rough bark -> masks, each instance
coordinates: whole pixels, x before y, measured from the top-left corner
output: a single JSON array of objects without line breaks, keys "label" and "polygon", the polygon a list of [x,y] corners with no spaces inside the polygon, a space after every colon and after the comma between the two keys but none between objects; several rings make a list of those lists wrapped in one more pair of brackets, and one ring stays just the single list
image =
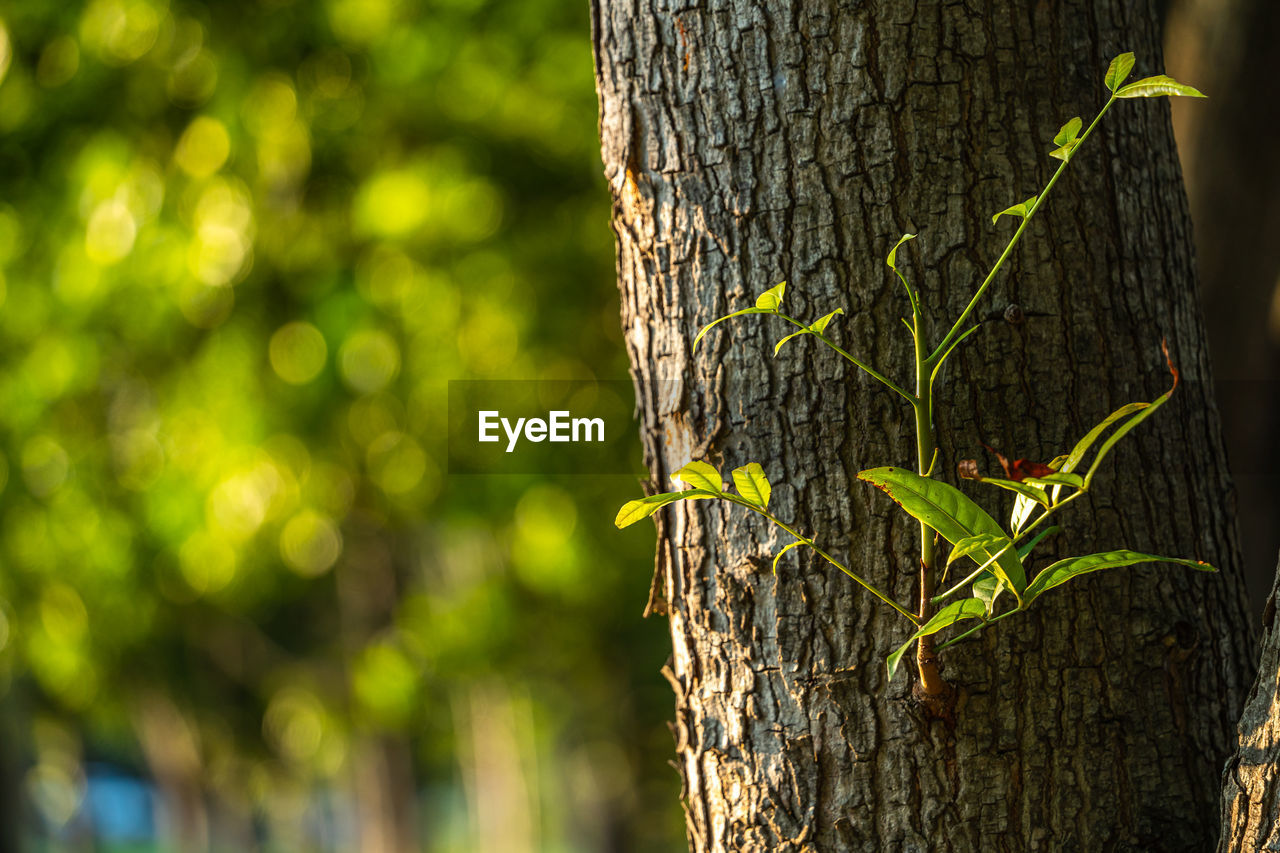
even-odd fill
[{"label": "rough bark", "polygon": [[[1248,639],[1227,478],[1196,292],[1185,199],[1164,102],[1121,103],[1077,160],[980,314],[985,326],[947,370],[936,415],[946,480],[959,458],[981,455],[981,440],[1028,458],[1050,459],[1118,404],[1151,399],[1167,386],[1158,341],[1165,335],[1187,380],[1177,397],[1116,453],[1096,494],[1070,513],[1061,555],[1125,546],[1209,559],[1225,569],[1217,577],[1159,566],[1091,576],[942,657],[959,697],[955,727],[927,723],[910,701],[911,677],[886,684],[884,656],[909,633],[900,618],[821,563],[788,555],[775,579],[767,559],[786,539],[732,507],[704,500],[660,512],[656,594],[669,605],[676,740],[693,851],[1206,850],[1215,842],[1218,773],[1248,681]],[[907,309],[881,260],[901,232],[920,231],[905,265],[929,300],[932,336],[939,337],[998,253],[1012,226],[991,226],[990,213],[1029,196],[1048,178],[1047,143],[1064,119],[1097,110],[1107,59],[1126,48],[1140,54],[1139,73],[1160,71],[1158,24],[1148,3],[1083,2],[984,4],[593,0],[603,159],[613,195],[623,316],[654,487],[691,458],[730,467],[760,460],[775,484],[774,507],[904,602],[914,594],[916,531],[889,501],[854,478],[858,469],[913,460],[910,411],[868,379],[805,340],[772,357],[772,344],[787,331],[767,318],[747,317],[689,349],[695,330],[786,278],[789,304],[801,317],[846,308],[834,327],[845,344],[905,381],[911,341],[897,320]]]},{"label": "rough bark", "polygon": [[1236,750],[1227,762],[1222,779],[1222,831],[1218,853],[1251,853],[1262,850],[1280,850],[1280,775],[1275,771],[1280,758],[1280,632],[1275,624],[1277,591],[1280,587],[1280,567],[1264,609],[1259,674],[1246,702],[1238,727],[1238,742]]}]

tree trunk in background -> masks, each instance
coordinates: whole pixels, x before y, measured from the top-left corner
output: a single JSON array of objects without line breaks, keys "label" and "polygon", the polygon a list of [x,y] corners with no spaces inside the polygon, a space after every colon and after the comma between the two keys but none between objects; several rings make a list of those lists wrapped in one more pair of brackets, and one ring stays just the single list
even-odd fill
[{"label": "tree trunk in background", "polygon": [[[1159,566],[1091,576],[1064,587],[1042,606],[944,654],[947,676],[960,692],[955,728],[925,721],[910,700],[911,675],[886,684],[884,656],[908,635],[902,620],[838,573],[789,554],[775,580],[766,559],[786,541],[728,504],[679,504],[658,514],[658,588],[670,606],[678,754],[694,851],[1208,850],[1217,836],[1217,779],[1249,677],[1249,644],[1231,504],[1196,290],[1185,200],[1165,102],[1121,102],[1079,156],[979,314],[986,320],[937,392],[942,477],[953,482],[957,459],[982,455],[981,441],[1029,458],[1051,459],[1118,404],[1151,399],[1168,386],[1158,343],[1165,335],[1188,383],[1116,453],[1094,495],[1066,514],[1061,555],[1125,546],[1211,560],[1225,569],[1217,577]],[[1039,190],[1055,162],[1045,156],[1060,123],[1098,109],[1107,60],[1127,48],[1139,54],[1138,74],[1160,72],[1159,23],[1150,3],[1088,2],[974,4],[699,2],[648,5],[594,0],[603,161],[614,194],[623,312],[654,488],[690,459],[708,458],[722,470],[760,460],[775,485],[773,506],[903,601],[913,596],[916,525],[854,475],[858,469],[913,460],[909,409],[868,379],[803,339],[773,358],[771,345],[788,330],[772,318],[742,317],[689,351],[696,329],[786,278],[791,313],[812,318],[842,305],[849,313],[833,325],[844,344],[904,381],[911,341],[896,319],[908,311],[882,260],[903,231],[920,231],[904,265],[931,304],[930,337],[938,339],[1004,245],[1012,225],[991,226],[990,214]]]},{"label": "tree trunk in background", "polygon": [[19,747],[20,727],[18,723],[18,705],[15,687],[11,683],[4,685],[5,695],[0,702],[0,853],[15,853],[22,849],[20,834],[24,825],[23,816],[24,799],[22,794]]},{"label": "tree trunk in background", "polygon": [[1280,110],[1274,108],[1280,26],[1280,4],[1270,0],[1179,0],[1171,5],[1166,32],[1171,75],[1203,82],[1209,101],[1175,104],[1173,123],[1181,144],[1191,212],[1195,226],[1207,332],[1214,361],[1226,446],[1239,498],[1239,523],[1253,613],[1258,613],[1271,584],[1276,553],[1280,548],[1280,492],[1277,488],[1280,456],[1273,437],[1280,431],[1280,242],[1273,237],[1280,231],[1280,161],[1274,156],[1275,141],[1280,132]]},{"label": "tree trunk in background", "polygon": [[1250,853],[1254,851],[1280,849],[1280,775],[1275,771],[1280,758],[1280,634],[1276,624],[1276,596],[1280,586],[1279,568],[1264,609],[1262,649],[1258,678],[1247,700],[1239,725],[1238,748],[1228,761],[1222,777],[1222,835],[1218,853]]}]

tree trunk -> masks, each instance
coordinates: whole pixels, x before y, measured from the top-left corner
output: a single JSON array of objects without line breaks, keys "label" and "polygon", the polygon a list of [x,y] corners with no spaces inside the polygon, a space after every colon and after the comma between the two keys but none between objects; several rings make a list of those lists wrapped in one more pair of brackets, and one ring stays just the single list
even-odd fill
[{"label": "tree trunk", "polygon": [[1227,762],[1222,778],[1222,832],[1219,853],[1250,853],[1261,850],[1280,850],[1280,775],[1275,771],[1280,758],[1280,739],[1276,736],[1280,727],[1280,631],[1276,630],[1276,596],[1280,586],[1280,566],[1264,610],[1262,647],[1258,678],[1249,695],[1239,723],[1237,749]]},{"label": "tree trunk", "polygon": [[[1068,529],[1048,556],[1124,547],[1209,559],[1224,569],[1219,576],[1155,566],[1089,576],[1064,587],[1036,608],[944,653],[945,674],[959,692],[955,724],[928,721],[911,701],[910,677],[887,683],[883,657],[909,634],[901,618],[823,563],[787,555],[775,579],[767,558],[788,540],[731,505],[701,500],[660,511],[656,590],[670,616],[677,745],[693,851],[1205,850],[1214,844],[1218,773],[1248,681],[1248,640],[1225,464],[1196,292],[1185,200],[1164,102],[1119,103],[1079,155],[978,315],[984,322],[937,390],[941,477],[952,482],[957,459],[981,455],[983,440],[1013,455],[1049,460],[1120,403],[1152,399],[1168,385],[1158,344],[1165,335],[1187,383],[1114,454],[1092,496],[1064,515]],[[1048,142],[1065,119],[1097,111],[1107,60],[1127,48],[1138,52],[1140,75],[1160,72],[1158,21],[1149,3],[1071,0],[1049,4],[692,2],[651,5],[593,2],[603,158],[613,194],[624,321],[654,488],[690,459],[707,459],[722,470],[759,460],[775,485],[773,508],[904,603],[915,596],[917,531],[887,499],[853,477],[860,468],[913,461],[910,409],[870,380],[803,338],[773,357],[772,344],[788,331],[775,318],[745,317],[720,327],[691,352],[695,331],[785,278],[791,312],[810,319],[842,306],[848,313],[832,326],[844,346],[907,382],[911,341],[896,319],[908,310],[882,259],[903,231],[921,232],[899,262],[925,294],[930,338],[941,338],[1003,246],[1012,225],[992,226],[989,215],[1039,190],[1049,173]],[[992,497],[964,487],[994,511]]]}]

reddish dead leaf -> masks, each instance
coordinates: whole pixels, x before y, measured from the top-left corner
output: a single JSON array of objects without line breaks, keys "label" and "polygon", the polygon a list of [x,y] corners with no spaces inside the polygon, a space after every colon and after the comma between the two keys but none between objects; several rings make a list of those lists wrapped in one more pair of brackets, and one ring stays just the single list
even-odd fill
[{"label": "reddish dead leaf", "polygon": [[976,460],[972,459],[966,459],[959,462],[957,468],[959,476],[964,479],[978,480],[981,479]]},{"label": "reddish dead leaf", "polygon": [[984,448],[995,455],[1007,479],[1017,482],[1021,482],[1028,477],[1039,478],[1054,473],[1054,469],[1047,465],[1022,458],[1017,459],[1011,463],[1005,456],[984,443]]},{"label": "reddish dead leaf", "polygon": [[1172,394],[1178,385],[1180,377],[1178,369],[1173,365],[1167,343],[1167,339],[1162,338],[1161,348],[1166,360],[1167,366],[1173,377],[1173,385],[1167,394]]}]

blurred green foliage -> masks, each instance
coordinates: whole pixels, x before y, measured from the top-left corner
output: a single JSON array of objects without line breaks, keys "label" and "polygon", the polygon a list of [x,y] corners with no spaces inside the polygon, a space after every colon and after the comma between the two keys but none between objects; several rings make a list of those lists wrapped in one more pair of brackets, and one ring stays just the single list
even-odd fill
[{"label": "blurred green foliage", "polygon": [[[625,377],[605,191],[600,175],[586,6],[564,0],[353,0],[190,3],[132,0],[61,4],[16,0],[0,12],[0,679],[6,728],[19,734],[10,763],[30,827],[66,839],[84,811],[86,760],[142,772],[189,812],[171,810],[167,843],[236,849],[248,832],[277,850],[370,849],[364,836],[380,825],[417,850],[656,850],[682,847],[675,774],[667,766],[669,693],[656,674],[667,652],[663,624],[641,622],[651,539],[614,533],[610,510],[634,489],[634,481],[447,476],[443,433],[448,379]],[[353,837],[316,835],[313,812],[322,800],[357,814]]]}]

